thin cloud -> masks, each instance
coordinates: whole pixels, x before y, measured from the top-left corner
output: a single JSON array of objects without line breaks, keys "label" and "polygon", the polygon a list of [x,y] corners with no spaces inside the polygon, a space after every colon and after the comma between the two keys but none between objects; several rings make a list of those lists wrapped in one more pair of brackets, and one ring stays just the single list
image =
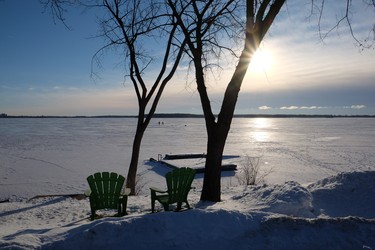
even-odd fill
[{"label": "thin cloud", "polygon": [[353,105],[349,108],[354,109],[363,109],[367,107],[364,105]]},{"label": "thin cloud", "polygon": [[315,106],[308,106],[310,107],[306,106],[302,106],[302,107],[299,108],[302,109],[306,109],[310,110],[321,109],[325,109],[329,107]]},{"label": "thin cloud", "polygon": [[[360,105],[342,106],[332,107],[314,106],[297,106],[291,105],[293,106],[283,106],[278,109],[283,110],[310,110],[327,109],[331,108],[346,109],[362,109],[366,108],[366,105]],[[269,107],[267,106],[261,106],[264,107]],[[261,107],[258,108],[261,109]],[[267,108],[262,108],[265,109]]]},{"label": "thin cloud", "polygon": [[21,89],[18,87],[8,85],[1,85],[0,88],[1,90],[8,91],[13,91]]},{"label": "thin cloud", "polygon": [[272,109],[272,107],[266,106],[261,106],[257,108],[260,110],[268,110]]},{"label": "thin cloud", "polygon": [[296,106],[284,106],[279,108],[282,110],[293,110],[300,109],[300,107]]}]

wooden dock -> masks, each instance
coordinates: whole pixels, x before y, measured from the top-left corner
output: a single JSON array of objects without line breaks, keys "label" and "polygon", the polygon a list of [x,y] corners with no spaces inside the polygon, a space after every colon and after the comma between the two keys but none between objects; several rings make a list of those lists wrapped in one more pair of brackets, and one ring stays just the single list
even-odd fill
[{"label": "wooden dock", "polygon": [[[161,154],[160,153],[158,156],[158,160],[154,159],[155,158],[150,158],[150,161],[156,162],[168,167],[172,169],[174,169],[182,167],[189,167],[196,170],[197,173],[204,173],[205,169],[204,165],[206,156],[205,154],[166,154],[163,158]],[[236,164],[223,164],[221,170],[222,171],[234,171],[238,168]],[[223,159],[233,158],[237,158],[240,156],[223,156]]]}]

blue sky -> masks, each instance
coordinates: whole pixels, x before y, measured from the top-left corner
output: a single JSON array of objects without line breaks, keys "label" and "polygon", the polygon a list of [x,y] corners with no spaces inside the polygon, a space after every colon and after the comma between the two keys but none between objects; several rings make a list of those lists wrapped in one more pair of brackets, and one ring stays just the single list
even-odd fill
[{"label": "blue sky", "polygon": [[[60,22],[55,23],[49,13],[42,13],[43,9],[37,0],[2,0],[0,4],[0,113],[6,113],[10,115],[124,115],[137,113],[137,104],[133,89],[129,81],[124,81],[124,71],[120,64],[121,58],[109,53],[103,58],[103,69],[94,66],[94,70],[101,78],[91,78],[91,59],[94,54],[104,43],[100,38],[93,38],[97,33],[96,19],[87,14],[82,14],[80,10],[71,11],[67,16],[67,23],[71,26],[71,30],[66,29]],[[276,21],[262,45],[259,53],[261,59],[255,61],[248,72],[239,96],[236,113],[293,114],[328,114],[353,115],[364,114],[375,115],[375,49],[360,51],[344,25],[321,42],[315,16],[309,17],[309,5],[296,1],[289,1]],[[186,73],[182,67],[167,88],[156,112],[171,112],[202,113],[199,99],[195,84],[186,79]],[[218,111],[221,105],[222,96],[234,65],[231,60],[222,70],[209,78],[208,88],[214,110]],[[354,6],[352,20],[354,30],[359,37],[366,37],[375,19],[375,11],[360,6]],[[335,23],[336,14],[325,16],[323,28]]]}]

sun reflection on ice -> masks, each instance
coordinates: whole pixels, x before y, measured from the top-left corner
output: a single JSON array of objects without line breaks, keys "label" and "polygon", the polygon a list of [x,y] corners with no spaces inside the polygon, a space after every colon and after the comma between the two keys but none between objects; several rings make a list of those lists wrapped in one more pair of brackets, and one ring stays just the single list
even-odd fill
[{"label": "sun reflection on ice", "polygon": [[269,128],[271,125],[271,120],[267,118],[254,118],[253,120],[252,118],[252,123],[253,127],[258,128],[256,129],[260,129]]},{"label": "sun reflection on ice", "polygon": [[254,131],[250,131],[250,136],[256,141],[260,142],[264,142],[269,141],[270,137],[271,137],[270,133],[267,129],[271,127],[271,120],[267,118],[256,118],[251,120],[251,129]]}]

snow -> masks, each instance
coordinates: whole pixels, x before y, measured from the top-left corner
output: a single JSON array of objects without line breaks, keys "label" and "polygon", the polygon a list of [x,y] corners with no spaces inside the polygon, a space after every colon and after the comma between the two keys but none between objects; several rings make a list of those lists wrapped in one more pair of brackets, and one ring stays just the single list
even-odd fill
[{"label": "snow", "polygon": [[[222,201],[216,203],[199,201],[202,182],[202,174],[197,175],[188,199],[192,209],[179,212],[164,212],[158,203],[156,213],[151,214],[149,186],[165,186],[163,175],[171,169],[146,160],[146,155],[156,157],[154,149],[156,143],[152,140],[146,141],[147,136],[166,134],[172,136],[182,129],[187,130],[189,144],[194,140],[197,150],[187,151],[186,138],[159,142],[159,153],[169,153],[172,148],[174,153],[201,152],[205,142],[197,141],[193,135],[200,136],[200,124],[197,120],[181,121],[172,125],[172,119],[163,122],[171,127],[152,127],[145,138],[143,158],[139,168],[143,179],[143,186],[139,195],[129,197],[126,217],[113,217],[114,211],[100,211],[106,216],[93,222],[89,220],[90,211],[88,199],[78,199],[67,196],[59,196],[29,199],[36,195],[83,193],[87,186],[85,179],[91,172],[105,170],[100,165],[105,162],[109,171],[124,171],[117,165],[126,160],[120,158],[131,144],[123,142],[120,131],[133,126],[120,124],[124,121],[77,120],[73,121],[47,121],[0,121],[1,132],[0,157],[0,200],[10,199],[0,204],[0,249],[231,249],[375,249],[375,159],[373,130],[374,120],[342,120],[338,128],[335,119],[298,120],[300,124],[289,129],[294,133],[289,136],[282,136],[290,125],[290,120],[270,120],[271,125],[259,132],[267,132],[271,138],[264,142],[251,141],[251,151],[261,151],[265,171],[272,170],[263,183],[253,186],[238,185],[235,174],[223,173],[222,190]],[[238,135],[253,119],[235,123],[227,152],[232,155],[244,155],[242,151],[246,142]],[[32,130],[36,125],[41,126],[46,125],[53,133],[47,129]],[[310,126],[307,131],[298,133],[299,126]],[[361,130],[348,130],[353,124],[360,125]],[[231,163],[240,163],[242,159],[234,158]],[[304,132],[309,140],[300,140]],[[180,125],[188,122],[193,125],[187,127]],[[230,143],[237,137],[238,145]],[[57,137],[51,136],[59,131]],[[88,128],[84,131],[83,124]]]}]

